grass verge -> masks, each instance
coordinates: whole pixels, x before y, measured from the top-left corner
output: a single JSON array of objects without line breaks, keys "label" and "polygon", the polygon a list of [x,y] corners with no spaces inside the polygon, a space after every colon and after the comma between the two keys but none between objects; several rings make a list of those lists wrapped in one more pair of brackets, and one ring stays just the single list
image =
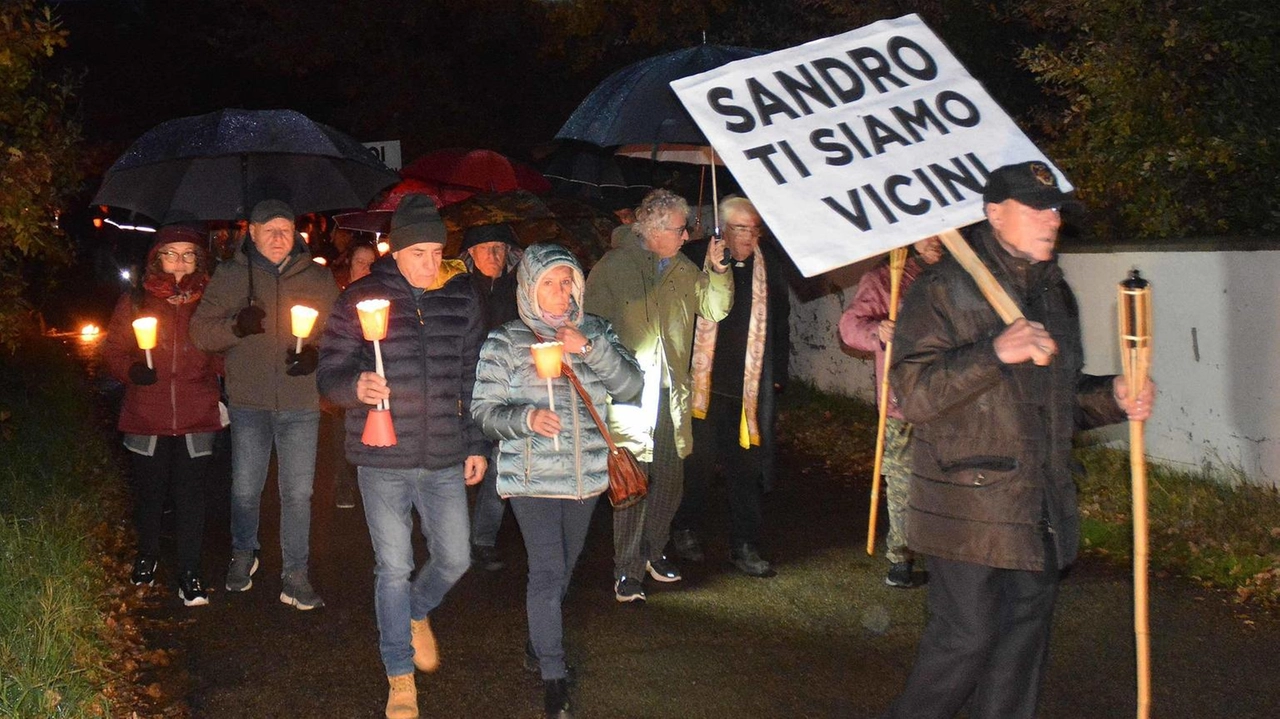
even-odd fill
[{"label": "grass verge", "polygon": [[129,691],[120,680],[119,645],[129,642],[128,626],[118,621],[121,592],[118,579],[122,524],[105,519],[126,517],[118,466],[92,408],[92,397],[77,368],[57,344],[33,336],[24,343],[19,357],[0,356],[0,489],[0,663],[0,716],[92,717],[113,715],[117,702],[112,698]]},{"label": "grass verge", "polygon": [[[1204,585],[1233,592],[1240,601],[1270,607],[1280,606],[1280,491],[1249,484],[1238,472],[1214,471],[1188,472],[1149,462],[1148,471],[1150,568],[1190,577]],[[876,422],[875,409],[861,400],[826,393],[795,382],[785,393],[779,423],[783,439],[794,447],[824,458],[829,468],[849,468],[856,472],[869,473],[873,462]],[[1124,562],[1132,561],[1131,484],[1128,452],[1095,445],[1080,447],[1075,453],[1087,471],[1079,484],[1083,549]]]}]

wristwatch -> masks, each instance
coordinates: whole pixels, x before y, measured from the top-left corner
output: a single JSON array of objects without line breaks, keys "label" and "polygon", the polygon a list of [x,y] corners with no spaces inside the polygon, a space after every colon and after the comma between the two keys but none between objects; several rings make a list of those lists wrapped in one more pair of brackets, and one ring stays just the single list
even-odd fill
[{"label": "wristwatch", "polygon": [[587,356],[591,353],[593,349],[593,344],[590,342],[588,342],[583,345],[580,355],[585,358]]}]

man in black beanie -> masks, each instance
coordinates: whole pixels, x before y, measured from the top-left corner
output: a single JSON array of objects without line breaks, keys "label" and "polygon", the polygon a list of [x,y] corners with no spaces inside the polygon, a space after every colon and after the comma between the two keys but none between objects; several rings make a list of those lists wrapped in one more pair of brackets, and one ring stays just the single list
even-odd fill
[{"label": "man in black beanie", "polygon": [[[387,717],[417,717],[414,669],[430,672],[439,667],[438,647],[427,618],[470,565],[466,487],[482,481],[491,447],[471,418],[470,408],[480,347],[486,335],[481,304],[461,260],[441,260],[447,234],[433,200],[424,195],[407,195],[394,212],[388,239],[392,254],[374,264],[371,274],[351,284],[338,298],[322,339],[318,381],[321,392],[333,403],[346,409],[346,458],[358,468],[358,479],[376,560],[375,601],[381,653],[390,685]],[[385,371],[377,375],[372,342],[365,341],[356,305],[364,300],[390,301],[386,337],[379,342]],[[388,400],[396,437],[392,446],[372,446],[362,441],[368,411],[381,400]],[[417,511],[430,556],[413,578],[412,512]]]}]

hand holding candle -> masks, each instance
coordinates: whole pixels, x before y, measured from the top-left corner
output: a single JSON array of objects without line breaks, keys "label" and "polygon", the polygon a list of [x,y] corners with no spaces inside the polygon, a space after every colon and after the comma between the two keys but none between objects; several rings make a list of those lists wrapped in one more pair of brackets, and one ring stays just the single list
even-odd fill
[{"label": "hand holding candle", "polygon": [[[553,412],[555,411],[552,379],[561,376],[561,366],[564,347],[564,343],[559,341],[532,343],[531,348],[537,374],[541,378],[546,380],[549,402],[549,409]],[[554,449],[558,452],[560,448],[557,434],[553,439]]]},{"label": "hand holding candle", "polygon": [[[357,303],[356,307],[364,338],[373,342],[375,357],[375,375],[386,380],[379,342],[387,337],[390,301],[383,299],[370,299]],[[389,400],[385,398],[379,401],[375,409],[369,410],[362,438],[363,443],[372,446],[392,446],[397,442],[389,410]],[[379,389],[379,394],[385,391],[384,387]]]},{"label": "hand holding candle", "polygon": [[147,367],[154,370],[151,351],[157,344],[157,317],[140,317],[132,322],[139,348],[145,351]]},{"label": "hand holding candle", "polygon": [[297,339],[295,353],[301,353],[303,342],[311,333],[318,316],[318,310],[302,305],[294,305],[291,309],[291,325],[292,333]]}]

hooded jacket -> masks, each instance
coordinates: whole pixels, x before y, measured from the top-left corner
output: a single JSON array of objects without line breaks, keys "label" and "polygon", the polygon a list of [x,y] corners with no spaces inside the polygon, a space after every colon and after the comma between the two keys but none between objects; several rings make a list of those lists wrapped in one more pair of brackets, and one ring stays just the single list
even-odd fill
[{"label": "hooded jacket", "polygon": [[[292,376],[286,374],[286,353],[297,346],[291,331],[291,307],[300,304],[316,309],[319,313],[307,343],[314,344],[321,333],[339,289],[330,271],[312,261],[306,243],[295,237],[295,244],[281,269],[270,267],[248,240],[229,260],[219,264],[192,319],[190,333],[195,346],[207,352],[221,353],[225,359],[226,389],[232,407],[276,411],[318,410],[318,396],[314,375]],[[264,333],[237,337],[233,331],[237,313],[249,304],[251,284],[254,303],[265,311]],[[251,261],[251,252],[260,259]]]},{"label": "hooded jacket", "polygon": [[701,270],[688,257],[677,251],[660,277],[657,273],[657,255],[644,247],[638,235],[625,244],[607,252],[593,268],[587,280],[583,308],[610,321],[623,344],[633,353],[645,374],[645,388],[640,406],[611,404],[608,422],[615,441],[633,451],[640,462],[652,461],[655,430],[661,389],[669,386],[671,415],[676,431],[675,445],[681,459],[693,451],[690,409],[690,366],[695,314],[717,323],[729,313],[733,298],[732,273],[719,274]]},{"label": "hooded jacket", "polygon": [[[174,284],[172,276],[159,271],[158,244],[149,251],[144,288],[154,288],[157,292],[144,289],[137,293],[125,293],[118,301],[110,321],[103,346],[103,359],[111,374],[126,386],[117,429],[126,434],[161,436],[175,436],[219,431],[221,427],[218,405],[220,394],[218,379],[222,365],[220,358],[197,349],[189,337],[189,325],[198,301],[170,302],[168,297],[204,287],[209,258],[198,244],[196,272],[184,277],[182,283]],[[142,316],[156,317],[157,321],[157,346],[150,351],[157,381],[149,386],[134,385],[129,378],[129,368],[136,362],[144,361],[145,356],[136,343],[132,322]]]},{"label": "hooded jacket", "polygon": [[601,417],[606,415],[610,397],[619,402],[638,399],[644,379],[638,364],[604,319],[582,313],[583,273],[571,252],[557,245],[531,245],[517,269],[517,301],[520,317],[492,331],[482,347],[471,412],[487,436],[500,442],[497,460],[497,491],[502,497],[523,496],[580,499],[600,494],[608,488],[607,444],[577,391],[564,375],[551,381],[556,411],[561,420],[560,447],[556,450],[551,438],[534,433],[527,420],[534,409],[549,407],[547,381],[538,377],[529,347],[539,340],[553,340],[556,330],[543,319],[534,293],[538,279],[556,266],[567,265],[573,269],[574,285],[568,323],[577,326],[593,348],[585,357],[565,355],[563,361],[572,367]]},{"label": "hooded jacket", "polygon": [[1072,468],[1072,438],[1075,431],[1121,421],[1126,417],[1112,396],[1112,376],[1085,376],[1077,303],[1056,261],[1033,264],[1014,258],[1001,248],[984,222],[975,233],[973,248],[1029,319],[1043,324],[1058,345],[1058,353],[1048,366],[1000,363],[992,342],[1005,327],[966,271],[949,255],[923,271],[907,293],[895,331],[891,381],[906,420],[912,423],[913,475],[909,491],[908,544],[915,552],[997,568],[1042,571],[1046,566],[1046,546],[1053,548],[1058,568],[1073,563],[1078,551],[1079,517]]},{"label": "hooded jacket", "polygon": [[[317,380],[321,392],[331,402],[346,409],[346,456],[353,465],[391,469],[442,469],[461,465],[468,456],[488,456],[490,447],[470,415],[477,357],[485,332],[480,304],[461,261],[445,259],[438,270],[435,288],[418,293],[405,278],[390,255],[374,263],[371,274],[351,284],[338,298],[321,342]],[[397,443],[387,448],[364,445],[361,439],[370,405],[363,404],[356,396],[356,381],[362,372],[376,370],[373,343],[365,340],[355,305],[366,299],[390,300],[387,335],[380,343]]]}]

